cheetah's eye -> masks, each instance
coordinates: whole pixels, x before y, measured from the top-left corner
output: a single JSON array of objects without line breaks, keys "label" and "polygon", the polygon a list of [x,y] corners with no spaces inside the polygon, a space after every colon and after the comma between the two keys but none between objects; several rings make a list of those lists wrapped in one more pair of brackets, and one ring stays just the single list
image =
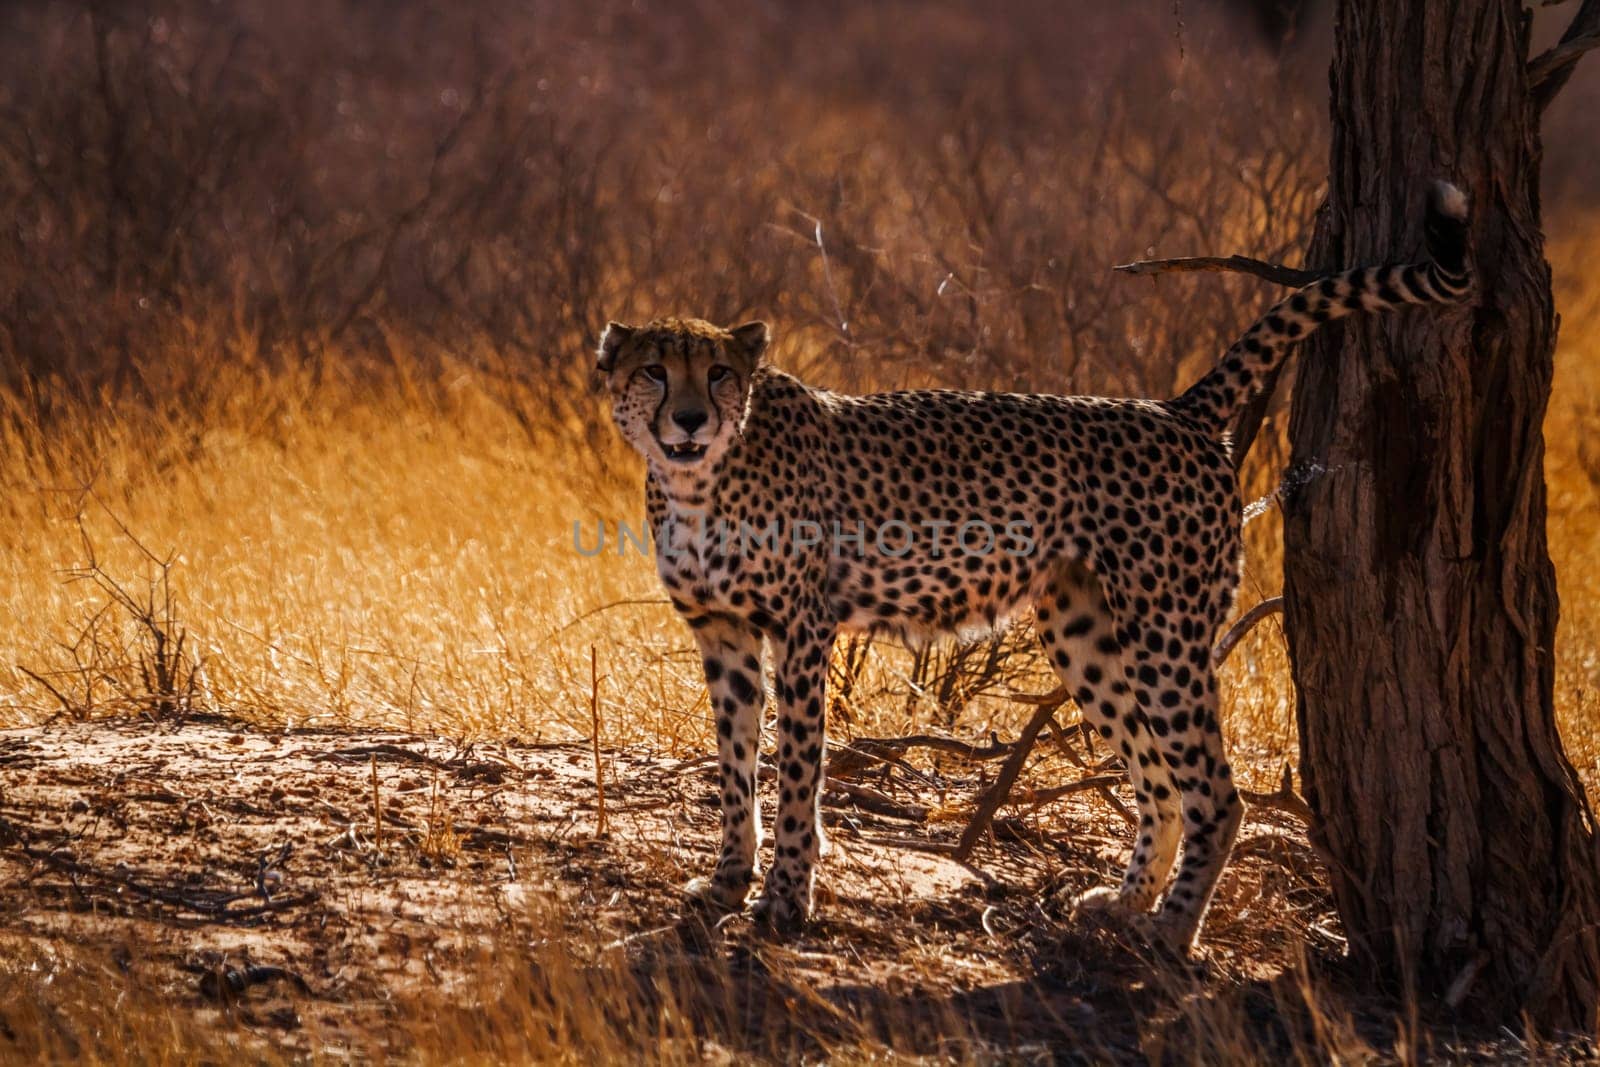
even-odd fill
[{"label": "cheetah's eye", "polygon": [[720,365],[715,365],[709,369],[708,378],[709,385],[715,386],[729,380],[733,377],[733,371],[728,367]]},{"label": "cheetah's eye", "polygon": [[659,364],[650,364],[641,369],[647,378],[658,384],[665,384],[667,380],[667,373],[663,365]]}]

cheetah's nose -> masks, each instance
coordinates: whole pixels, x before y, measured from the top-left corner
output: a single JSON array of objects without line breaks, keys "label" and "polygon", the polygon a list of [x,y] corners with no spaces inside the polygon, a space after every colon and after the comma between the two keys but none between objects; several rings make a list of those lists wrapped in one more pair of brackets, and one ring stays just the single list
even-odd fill
[{"label": "cheetah's nose", "polygon": [[672,421],[687,434],[692,434],[707,422],[708,416],[705,412],[697,410],[683,410],[672,413]]}]

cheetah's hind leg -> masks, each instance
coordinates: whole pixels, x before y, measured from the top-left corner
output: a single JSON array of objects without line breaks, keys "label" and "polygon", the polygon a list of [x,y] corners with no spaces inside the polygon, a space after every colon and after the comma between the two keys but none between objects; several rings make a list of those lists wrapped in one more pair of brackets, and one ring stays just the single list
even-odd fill
[{"label": "cheetah's hind leg", "polygon": [[1036,605],[1037,630],[1050,664],[1077,702],[1084,718],[1127,765],[1139,812],[1139,824],[1130,858],[1120,889],[1093,889],[1075,900],[1075,910],[1114,910],[1139,915],[1152,910],[1174,864],[1182,834],[1177,791],[1170,769],[1161,758],[1149,724],[1134,695],[1131,674],[1100,582],[1092,572],[1075,565],[1066,568]]}]

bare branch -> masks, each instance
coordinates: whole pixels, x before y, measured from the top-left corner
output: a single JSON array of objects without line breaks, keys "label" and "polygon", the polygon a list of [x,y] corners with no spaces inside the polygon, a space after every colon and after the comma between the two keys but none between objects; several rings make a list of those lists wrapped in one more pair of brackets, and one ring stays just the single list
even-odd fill
[{"label": "bare branch", "polygon": [[1528,62],[1528,71],[1530,88],[1537,90],[1558,73],[1566,71],[1586,52],[1600,45],[1600,30],[1558,44]]},{"label": "bare branch", "polygon": [[17,663],[16,669],[46,689],[62,707],[63,711],[71,718],[80,718],[79,706],[66,697],[46,678],[22,665]]},{"label": "bare branch", "polygon": [[1309,827],[1317,826],[1317,820],[1307,801],[1294,790],[1292,771],[1289,765],[1285,764],[1278,789],[1271,793],[1262,793],[1239,789],[1240,795],[1248,805],[1281,811],[1296,817]]},{"label": "bare branch", "polygon": [[1280,285],[1298,288],[1319,280],[1322,276],[1314,272],[1301,270],[1244,256],[1235,255],[1226,257],[1205,256],[1137,261],[1112,267],[1115,271],[1138,276],[1185,272],[1230,272],[1250,274]]},{"label": "bare branch", "polygon": [[1600,0],[1585,0],[1557,44],[1529,61],[1527,70],[1529,87],[1537,112],[1541,113],[1565,85],[1582,55],[1600,45]]},{"label": "bare branch", "polygon": [[1274,613],[1281,613],[1284,609],[1284,597],[1278,596],[1260,602],[1243,615],[1236,623],[1225,632],[1213,650],[1213,663],[1217,665],[1223,664],[1241,639],[1263,619]]},{"label": "bare branch", "polygon": [[1042,706],[1059,707],[1069,696],[1066,686],[1059,686],[1047,694],[1014,693],[1006,694],[1006,699],[1033,706]]}]

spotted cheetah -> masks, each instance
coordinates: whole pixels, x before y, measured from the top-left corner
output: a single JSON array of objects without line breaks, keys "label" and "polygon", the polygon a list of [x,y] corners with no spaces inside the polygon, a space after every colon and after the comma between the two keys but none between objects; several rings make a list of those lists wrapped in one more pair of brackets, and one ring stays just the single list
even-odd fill
[{"label": "spotted cheetah", "polygon": [[712,907],[739,908],[758,870],[757,759],[764,699],[763,642],[769,642],[775,674],[778,786],[774,859],[755,907],[757,916],[785,928],[807,919],[822,836],[818,799],[823,785],[828,668],[834,637],[843,630],[888,629],[910,639],[994,629],[1030,606],[1048,660],[1091,723],[1127,764],[1140,822],[1120,891],[1101,895],[1138,914],[1154,909],[1182,843],[1182,862],[1153,925],[1165,942],[1183,953],[1191,949],[1244,814],[1221,740],[1211,646],[1233,603],[1241,562],[1241,499],[1227,439],[1232,420],[1295,342],[1325,323],[1358,312],[1462,301],[1470,290],[1465,196],[1442,182],[1429,199],[1424,228],[1429,261],[1336,273],[1294,292],[1248,329],[1197,384],[1170,401],[920,390],[851,397],[812,387],[764,362],[770,330],[760,321],[725,329],[697,319],[664,318],[640,327],[609,323],[597,351],[616,426],[648,462],[647,504],[660,578],[699,646],[717,726],[723,844],[713,874],[690,883],[691,896]]}]

